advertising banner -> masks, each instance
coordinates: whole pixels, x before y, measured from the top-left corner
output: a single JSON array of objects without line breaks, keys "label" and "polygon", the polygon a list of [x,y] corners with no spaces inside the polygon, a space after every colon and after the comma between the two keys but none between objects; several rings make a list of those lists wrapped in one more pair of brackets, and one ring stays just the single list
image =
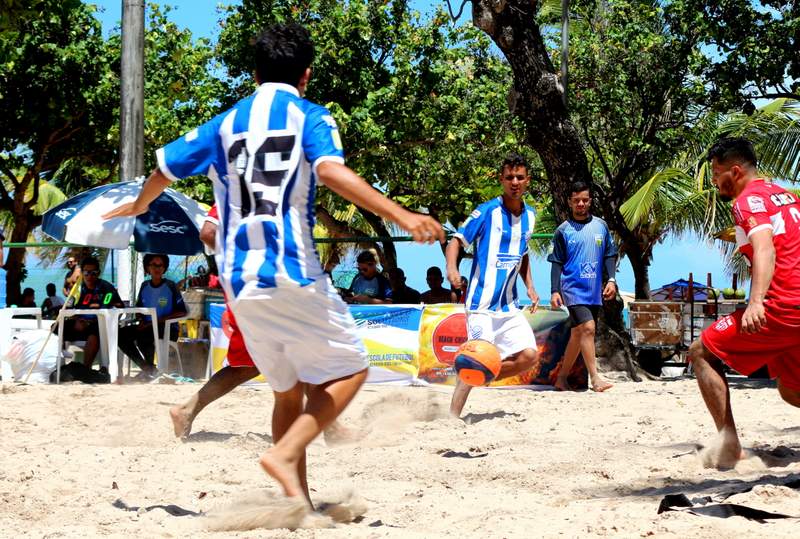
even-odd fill
[{"label": "advertising banner", "polygon": [[389,382],[409,384],[416,380],[419,372],[418,339],[419,328],[423,310],[422,305],[351,305],[350,311],[355,320],[358,333],[366,348],[370,365],[367,383],[385,383]]},{"label": "advertising banner", "polygon": [[[420,378],[431,383],[448,384],[455,384],[455,373],[453,365],[458,347],[467,340],[466,317],[463,305],[444,304],[426,306],[422,317],[419,346]],[[491,386],[534,385],[552,385],[557,375],[559,363],[564,353],[571,329],[566,311],[540,308],[533,314],[526,309],[524,313],[535,334],[538,351],[537,366],[518,375],[493,382]],[[579,360],[569,378],[572,387],[586,387],[586,373],[583,364]]]}]

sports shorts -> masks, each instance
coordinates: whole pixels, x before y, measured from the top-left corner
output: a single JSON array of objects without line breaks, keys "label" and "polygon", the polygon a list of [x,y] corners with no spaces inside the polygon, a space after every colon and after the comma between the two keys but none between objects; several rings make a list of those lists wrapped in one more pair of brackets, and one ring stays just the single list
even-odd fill
[{"label": "sports shorts", "polygon": [[528,348],[536,349],[536,341],[532,328],[522,311],[511,313],[499,313],[483,311],[467,311],[467,333],[469,339],[482,339],[493,343],[497,348],[502,358],[506,358]]},{"label": "sports shorts", "polygon": [[740,331],[744,309],[723,317],[703,331],[701,338],[705,347],[732,368],[744,375],[748,375],[766,365],[772,378],[777,378],[784,387],[800,392],[800,310],[786,311],[771,307],[768,300],[765,304],[767,323],[757,334],[744,334]]},{"label": "sports shorts", "polygon": [[255,365],[246,348],[242,335],[235,318],[230,309],[226,310],[228,322],[231,329],[227,354],[228,365],[232,367],[254,367]]},{"label": "sports shorts", "polygon": [[572,325],[577,326],[587,322],[596,320],[601,306],[599,305],[594,305],[581,304],[577,305],[571,305],[567,307]]},{"label": "sports shorts", "polygon": [[264,289],[254,289],[249,296],[246,290],[228,305],[235,316],[246,347],[255,365],[271,385],[274,391],[283,392],[290,390],[299,382],[318,385],[354,374],[367,368],[368,364],[365,348],[356,333],[356,325],[348,309],[328,279],[320,279],[307,286]]}]

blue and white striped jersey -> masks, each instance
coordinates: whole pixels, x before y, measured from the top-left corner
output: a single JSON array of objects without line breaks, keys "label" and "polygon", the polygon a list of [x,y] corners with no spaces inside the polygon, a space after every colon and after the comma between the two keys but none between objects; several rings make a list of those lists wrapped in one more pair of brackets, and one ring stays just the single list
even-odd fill
[{"label": "blue and white striped jersey", "polygon": [[480,205],[461,226],[455,235],[466,245],[474,244],[473,260],[466,300],[466,308],[470,311],[482,310],[506,312],[513,312],[519,310],[516,282],[523,256],[528,253],[528,242],[533,231],[535,223],[535,212],[533,208],[524,203],[522,213],[517,217],[503,205],[501,196]]},{"label": "blue and white striped jersey", "polygon": [[213,182],[220,226],[217,236],[217,259],[222,284],[229,298],[269,294],[269,288],[288,286],[305,286],[325,277],[312,238],[317,165],[326,160],[344,163],[343,150],[336,123],[327,109],[300,97],[296,88],[281,83],[264,83],[251,96],[242,100],[230,109],[157,151],[159,167],[168,178],[175,180],[198,174],[207,175]]}]

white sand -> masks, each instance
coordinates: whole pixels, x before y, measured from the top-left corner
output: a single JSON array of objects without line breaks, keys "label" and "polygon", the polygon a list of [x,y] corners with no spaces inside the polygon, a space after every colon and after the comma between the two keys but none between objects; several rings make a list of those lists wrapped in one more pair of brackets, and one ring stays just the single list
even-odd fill
[{"label": "white sand", "polygon": [[[361,519],[329,529],[211,531],[220,521],[241,528],[246,523],[282,522],[316,528],[333,525],[333,520],[306,516],[277,495],[277,489],[259,469],[256,456],[270,443],[269,421],[272,399],[269,388],[240,388],[205,410],[194,424],[194,433],[185,444],[173,438],[167,409],[196,391],[199,385],[53,386],[4,386],[0,400],[0,537],[459,537],[722,537],[741,536],[798,537],[800,520],[779,520],[761,524],[738,517],[722,519],[672,512],[655,514],[664,494],[681,492],[694,497],[755,485],[751,491],[727,500],[769,511],[800,515],[800,491],[780,485],[800,478],[800,411],[783,403],[774,388],[741,388],[734,391],[733,404],[745,447],[775,452],[778,456],[750,459],[731,472],[702,469],[693,444],[711,442],[712,425],[693,380],[674,382],[621,383],[606,394],[476,390],[467,405],[471,425],[445,417],[450,389],[366,387],[343,417],[348,425],[372,429],[361,444],[328,448],[320,437],[310,448],[310,480],[316,500],[345,502],[343,512],[367,510]],[[216,519],[169,514],[212,511]]]}]

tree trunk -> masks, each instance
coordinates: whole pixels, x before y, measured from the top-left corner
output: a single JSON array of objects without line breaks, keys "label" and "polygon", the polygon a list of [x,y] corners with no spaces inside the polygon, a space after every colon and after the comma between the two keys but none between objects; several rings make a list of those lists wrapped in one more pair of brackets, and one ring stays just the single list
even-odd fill
[{"label": "tree trunk", "polygon": [[625,245],[625,252],[631,264],[633,270],[635,281],[635,299],[640,300],[650,300],[650,294],[649,272],[650,258],[649,254],[643,253],[641,247],[637,244],[631,246]]},{"label": "tree trunk", "polygon": [[[9,249],[5,265],[7,273],[6,278],[6,296],[8,305],[19,305],[21,297],[21,283],[24,273],[26,252],[26,248],[22,247],[15,247]],[[14,227],[12,232],[10,241],[16,243],[24,243],[35,226],[31,221],[30,217],[27,212],[20,215],[14,215]]]},{"label": "tree trunk", "polygon": [[537,151],[545,168],[558,220],[565,220],[569,214],[567,203],[570,183],[577,180],[591,182],[586,156],[578,132],[569,119],[563,99],[564,90],[550,59],[535,18],[539,2],[535,0],[473,0],[473,23],[491,37],[506,57],[513,71],[514,87],[508,98],[511,111],[521,119],[526,127],[527,142]]}]

